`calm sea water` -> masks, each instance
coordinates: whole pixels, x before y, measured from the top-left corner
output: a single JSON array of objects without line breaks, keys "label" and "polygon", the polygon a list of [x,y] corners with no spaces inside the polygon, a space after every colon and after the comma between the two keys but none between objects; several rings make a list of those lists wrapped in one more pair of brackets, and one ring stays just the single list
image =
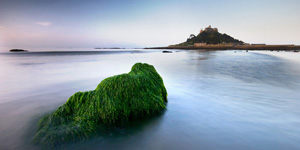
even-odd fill
[{"label": "calm sea water", "polygon": [[163,150],[193,150],[198,149],[209,150],[271,150],[300,150],[300,71],[299,62],[259,53],[239,51],[173,51],[173,53],[163,53],[159,50],[148,51],[138,50],[116,50],[112,52],[62,52],[18,53],[0,53],[0,149],[40,149],[40,147],[31,145],[30,140],[34,132],[37,121],[44,115],[50,113],[65,102],[75,92],[95,89],[98,83],[105,78],[114,75],[129,72],[133,64],[140,62],[153,64],[164,80],[168,93],[168,103],[167,110],[163,115],[147,120],[136,123],[125,128],[120,128],[108,135],[96,137],[86,141],[67,145],[61,148],[68,149],[94,149]]}]

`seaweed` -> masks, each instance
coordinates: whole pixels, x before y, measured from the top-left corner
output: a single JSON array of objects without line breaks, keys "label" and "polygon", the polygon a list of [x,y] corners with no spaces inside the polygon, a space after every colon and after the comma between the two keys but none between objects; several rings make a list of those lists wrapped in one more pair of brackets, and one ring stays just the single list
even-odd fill
[{"label": "seaweed", "polygon": [[97,86],[95,90],[84,92],[78,92],[71,96],[65,103],[52,113],[39,120],[36,133],[33,139],[33,143],[47,146],[57,146],[71,141],[84,140],[107,128],[112,127],[126,125],[131,121],[138,120],[163,112],[166,108],[167,98],[167,92],[162,79],[153,66],[145,63],[136,63],[129,73],[109,77],[105,79]]}]

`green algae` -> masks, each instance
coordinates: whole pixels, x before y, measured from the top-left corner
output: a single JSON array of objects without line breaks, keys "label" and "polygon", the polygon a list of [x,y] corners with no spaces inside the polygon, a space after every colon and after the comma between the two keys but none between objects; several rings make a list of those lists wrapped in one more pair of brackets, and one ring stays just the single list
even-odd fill
[{"label": "green algae", "polygon": [[54,112],[40,119],[37,126],[37,131],[33,139],[34,143],[46,146],[56,146],[71,141],[82,140],[90,137],[96,133],[108,127],[112,127],[121,125],[125,125],[134,120],[142,119],[149,116],[161,113],[166,108],[167,98],[167,93],[162,79],[153,66],[148,64],[136,63],[129,73],[113,76],[105,79],[92,91],[82,92],[78,92],[71,96],[65,104],[61,106]]}]

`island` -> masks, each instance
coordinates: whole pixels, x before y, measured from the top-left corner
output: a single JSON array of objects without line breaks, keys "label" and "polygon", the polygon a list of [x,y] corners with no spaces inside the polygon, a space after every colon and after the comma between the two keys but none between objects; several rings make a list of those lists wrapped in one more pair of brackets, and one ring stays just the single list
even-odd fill
[{"label": "island", "polygon": [[11,49],[10,52],[28,52],[28,50],[18,49]]},{"label": "island", "polygon": [[153,66],[145,63],[136,63],[132,68],[130,72],[110,77],[105,79],[97,86],[95,90],[83,92],[77,92],[67,100],[67,102],[52,113],[40,119],[37,126],[37,130],[32,142],[40,145],[49,147],[56,146],[69,142],[86,139],[96,134],[100,134],[108,128],[125,125],[134,120],[141,120],[148,117],[162,113],[166,109],[167,97],[167,92],[162,79]]},{"label": "island", "polygon": [[223,34],[218,32],[218,28],[212,28],[210,24],[208,27],[207,27],[203,30],[201,29],[198,35],[191,34],[188,39],[184,42],[178,44],[172,45],[165,47],[156,47],[144,48],[147,49],[189,49],[193,50],[191,49],[220,50],[292,50],[295,52],[299,52],[300,48],[300,46],[292,44],[288,45],[269,45],[261,43],[256,44],[252,44],[246,43],[240,40],[236,39],[229,35],[225,33]]}]

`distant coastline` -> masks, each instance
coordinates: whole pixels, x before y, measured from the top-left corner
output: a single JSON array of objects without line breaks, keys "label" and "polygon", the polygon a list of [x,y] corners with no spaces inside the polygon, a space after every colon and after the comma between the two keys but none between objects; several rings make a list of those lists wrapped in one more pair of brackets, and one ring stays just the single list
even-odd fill
[{"label": "distant coastline", "polygon": [[193,50],[197,49],[216,50],[281,50],[292,51],[299,52],[300,48],[300,46],[298,45],[221,45],[215,44],[213,45],[209,45],[197,46],[191,45],[193,46],[175,46],[159,47],[154,47],[144,48],[147,49],[176,49]]},{"label": "distant coastline", "polygon": [[189,46],[175,46],[171,45],[173,46],[161,47],[148,47],[144,49],[183,49],[187,50],[192,49],[190,50],[199,49],[218,50],[297,50],[295,51],[300,50],[300,46],[298,45],[212,45],[194,46],[195,45]]},{"label": "distant coastline", "polygon": [[93,49],[125,49],[127,48],[114,47],[106,47],[100,48],[102,47],[97,47]]},{"label": "distant coastline", "polygon": [[231,36],[225,33],[220,33],[218,32],[218,28],[212,28],[210,24],[209,26],[204,29],[205,30],[201,29],[198,35],[191,34],[189,38],[184,42],[178,44],[172,45],[165,47],[157,47],[145,48],[148,49],[183,49],[187,50],[192,49],[215,50],[287,50],[292,51],[299,52],[300,48],[300,46],[292,44],[288,45],[277,45],[255,44],[250,44],[234,38]]}]

